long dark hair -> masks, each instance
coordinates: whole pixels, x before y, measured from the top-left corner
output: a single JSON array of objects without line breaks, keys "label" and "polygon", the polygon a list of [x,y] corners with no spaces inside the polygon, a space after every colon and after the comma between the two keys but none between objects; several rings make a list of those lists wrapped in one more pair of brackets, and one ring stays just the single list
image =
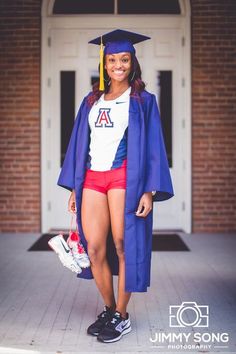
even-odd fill
[{"label": "long dark hair", "polygon": [[[129,75],[129,84],[131,87],[131,96],[139,98],[140,93],[144,90],[146,85],[145,84],[142,80],[141,76],[142,76],[140,65],[137,58],[134,54],[131,54],[131,71]],[[96,102],[104,92],[108,94],[109,88],[109,81],[110,79],[105,68],[105,55],[104,58],[103,64],[104,72],[104,82],[105,90],[100,92],[99,87],[99,81],[94,83],[92,89],[92,94],[88,96],[88,102],[91,107],[95,101]]]}]

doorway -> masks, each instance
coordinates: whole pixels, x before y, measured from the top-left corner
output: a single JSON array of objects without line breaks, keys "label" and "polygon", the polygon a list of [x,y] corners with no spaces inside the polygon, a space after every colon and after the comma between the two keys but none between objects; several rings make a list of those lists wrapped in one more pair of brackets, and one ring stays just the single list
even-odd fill
[{"label": "doorway", "polygon": [[[55,3],[51,1],[45,1],[42,25],[42,114],[41,118],[42,128],[42,231],[47,232],[51,229],[68,229],[70,216],[67,210],[67,204],[70,192],[58,187],[56,183],[58,178],[75,116],[83,98],[91,89],[91,85],[98,77],[98,47],[88,44],[89,40],[115,28],[122,28],[150,36],[151,40],[142,43],[136,46],[137,56],[141,65],[143,79],[147,84],[147,90],[156,95],[161,115],[163,130],[175,196],[164,202],[154,203],[153,230],[181,230],[191,233],[191,122],[190,109],[191,105],[190,82],[190,37],[187,12],[185,8],[186,16],[178,15],[118,15],[70,15],[58,16],[52,14]],[[52,11],[50,16],[47,11]]]}]

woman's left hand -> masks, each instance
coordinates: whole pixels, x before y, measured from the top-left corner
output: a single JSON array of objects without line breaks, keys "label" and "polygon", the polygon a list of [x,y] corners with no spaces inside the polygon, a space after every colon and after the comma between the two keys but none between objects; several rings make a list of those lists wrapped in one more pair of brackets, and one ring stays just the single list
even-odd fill
[{"label": "woman's left hand", "polygon": [[145,192],[140,199],[138,209],[136,212],[136,216],[142,217],[146,217],[152,209],[153,202],[152,201],[152,192]]}]

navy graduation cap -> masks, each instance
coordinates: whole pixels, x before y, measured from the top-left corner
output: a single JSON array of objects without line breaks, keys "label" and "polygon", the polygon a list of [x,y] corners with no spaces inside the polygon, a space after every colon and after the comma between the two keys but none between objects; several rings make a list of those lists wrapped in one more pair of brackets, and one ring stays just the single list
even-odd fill
[{"label": "navy graduation cap", "polygon": [[150,39],[150,37],[136,33],[119,29],[115,29],[117,30],[112,31],[94,39],[88,42],[92,44],[100,45],[100,81],[99,90],[104,91],[104,80],[103,63],[103,59],[104,55],[109,54],[114,54],[122,52],[129,52],[135,55],[135,49],[133,45],[140,42]]}]

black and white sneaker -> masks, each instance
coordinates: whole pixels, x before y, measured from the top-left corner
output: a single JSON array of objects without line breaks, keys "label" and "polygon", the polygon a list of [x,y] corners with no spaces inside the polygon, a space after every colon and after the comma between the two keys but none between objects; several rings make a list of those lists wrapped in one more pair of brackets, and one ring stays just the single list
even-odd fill
[{"label": "black and white sneaker", "polygon": [[131,330],[131,325],[129,316],[128,312],[126,315],[126,319],[122,317],[120,312],[116,311],[113,316],[111,320],[108,322],[106,324],[97,337],[97,340],[105,343],[109,343],[114,342],[120,340],[123,335],[129,333]]},{"label": "black and white sneaker", "polygon": [[98,319],[92,324],[88,327],[87,332],[89,334],[95,336],[97,336],[104,327],[108,321],[112,318],[113,313],[111,309],[107,306],[105,304],[103,312],[98,315]]}]

